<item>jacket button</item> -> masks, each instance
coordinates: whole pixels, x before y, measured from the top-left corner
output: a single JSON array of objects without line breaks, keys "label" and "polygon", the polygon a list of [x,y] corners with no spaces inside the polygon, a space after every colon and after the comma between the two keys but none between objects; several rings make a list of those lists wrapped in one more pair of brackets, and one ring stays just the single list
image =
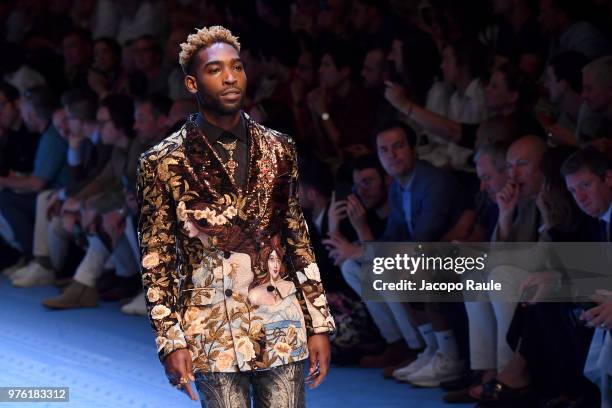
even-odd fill
[{"label": "jacket button", "polygon": [[231,289],[226,289],[225,292],[224,292],[227,297],[231,297],[233,293]]}]

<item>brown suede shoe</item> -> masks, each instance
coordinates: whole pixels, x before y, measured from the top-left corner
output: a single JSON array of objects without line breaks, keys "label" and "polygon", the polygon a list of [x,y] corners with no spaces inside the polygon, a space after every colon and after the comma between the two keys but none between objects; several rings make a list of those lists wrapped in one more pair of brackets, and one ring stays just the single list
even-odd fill
[{"label": "brown suede shoe", "polygon": [[42,304],[48,308],[53,309],[67,309],[91,307],[98,307],[98,294],[96,289],[82,284],[73,280],[64,290],[61,294],[53,298],[43,299]]},{"label": "brown suede shoe", "polygon": [[415,353],[412,352],[403,339],[387,345],[387,346],[383,353],[379,355],[375,355],[365,356],[360,359],[360,366],[364,368],[384,368],[398,363],[398,361],[402,361]]}]

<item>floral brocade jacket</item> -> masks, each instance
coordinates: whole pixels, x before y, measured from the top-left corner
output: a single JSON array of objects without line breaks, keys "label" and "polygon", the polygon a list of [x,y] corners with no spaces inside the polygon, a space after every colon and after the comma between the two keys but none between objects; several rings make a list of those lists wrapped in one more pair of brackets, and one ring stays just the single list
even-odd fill
[{"label": "floral brocade jacket", "polygon": [[161,360],[177,349],[187,348],[191,354],[195,372],[232,372],[265,369],[305,359],[308,355],[307,338],[312,334],[336,332],[334,322],[330,314],[297,195],[298,177],[295,147],[290,137],[260,125],[245,115],[249,144],[247,185],[244,192],[237,186],[192,116],[181,129],[141,156],[138,174],[138,200],[140,213],[138,231],[141,254],[141,268],[150,321],[155,332],[157,349]]}]

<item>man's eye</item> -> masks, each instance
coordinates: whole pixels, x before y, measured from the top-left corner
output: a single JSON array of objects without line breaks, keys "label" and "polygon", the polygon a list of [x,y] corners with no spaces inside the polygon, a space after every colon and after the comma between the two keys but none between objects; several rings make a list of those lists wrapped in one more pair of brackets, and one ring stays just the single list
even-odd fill
[{"label": "man's eye", "polygon": [[236,65],[234,68],[235,70],[240,71],[244,68],[240,65]]}]

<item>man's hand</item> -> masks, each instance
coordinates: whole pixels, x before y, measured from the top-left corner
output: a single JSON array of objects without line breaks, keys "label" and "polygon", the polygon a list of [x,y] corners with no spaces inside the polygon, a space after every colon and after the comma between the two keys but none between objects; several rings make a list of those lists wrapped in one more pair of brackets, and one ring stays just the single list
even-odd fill
[{"label": "man's hand", "polygon": [[396,83],[389,81],[385,81],[385,89],[384,96],[391,105],[398,110],[401,110],[409,101],[402,86]]},{"label": "man's hand", "polygon": [[360,201],[355,194],[350,194],[347,198],[347,202],[346,211],[348,215],[350,221],[353,227],[357,232],[368,226],[367,223],[366,210]]},{"label": "man's hand", "polygon": [[584,312],[581,317],[581,319],[587,321],[587,326],[592,327],[597,327],[608,330],[612,329],[612,301],[601,304]]},{"label": "man's hand", "polygon": [[336,266],[340,266],[346,259],[356,259],[363,255],[362,248],[358,245],[353,244],[339,234],[333,234],[327,239],[321,241],[325,245],[329,252],[329,256],[333,259]]},{"label": "man's hand", "polygon": [[509,180],[505,185],[496,195],[496,201],[498,205],[499,209],[499,215],[500,219],[511,219],[513,215],[518,202],[519,194],[518,188],[517,184],[513,180]]},{"label": "man's hand", "polygon": [[308,94],[307,98],[307,102],[309,107],[311,111],[315,112],[317,115],[321,115],[329,110],[329,103],[327,91],[324,87],[318,87],[313,90]]},{"label": "man's hand", "polygon": [[188,395],[191,400],[196,401],[197,397],[191,388],[190,382],[195,380],[193,373],[191,355],[188,349],[179,349],[171,353],[165,358],[163,362],[166,374],[171,384]]},{"label": "man's hand", "polygon": [[520,288],[520,292],[524,298],[522,304],[523,306],[532,305],[538,302],[545,300],[553,291],[559,287],[561,275],[558,271],[539,271],[528,276],[522,284]]},{"label": "man's hand", "polygon": [[60,215],[62,205],[62,201],[59,198],[59,191],[55,191],[48,197],[47,210],[46,216],[47,220],[51,220],[52,217]]},{"label": "man's hand", "polygon": [[125,218],[123,209],[118,209],[109,212],[102,215],[102,225],[103,229],[109,236],[114,244],[124,231],[125,227]]},{"label": "man's hand", "polygon": [[347,218],[347,214],[346,210],[347,202],[348,201],[344,200],[335,201],[335,191],[333,191],[330,206],[328,212],[328,229],[330,234],[334,234],[338,232],[340,223],[343,219]]},{"label": "man's hand", "polygon": [[316,334],[308,337],[309,361],[309,371],[306,383],[309,383],[309,388],[313,389],[319,386],[326,376],[329,370],[331,356],[329,339],[327,334]]}]

